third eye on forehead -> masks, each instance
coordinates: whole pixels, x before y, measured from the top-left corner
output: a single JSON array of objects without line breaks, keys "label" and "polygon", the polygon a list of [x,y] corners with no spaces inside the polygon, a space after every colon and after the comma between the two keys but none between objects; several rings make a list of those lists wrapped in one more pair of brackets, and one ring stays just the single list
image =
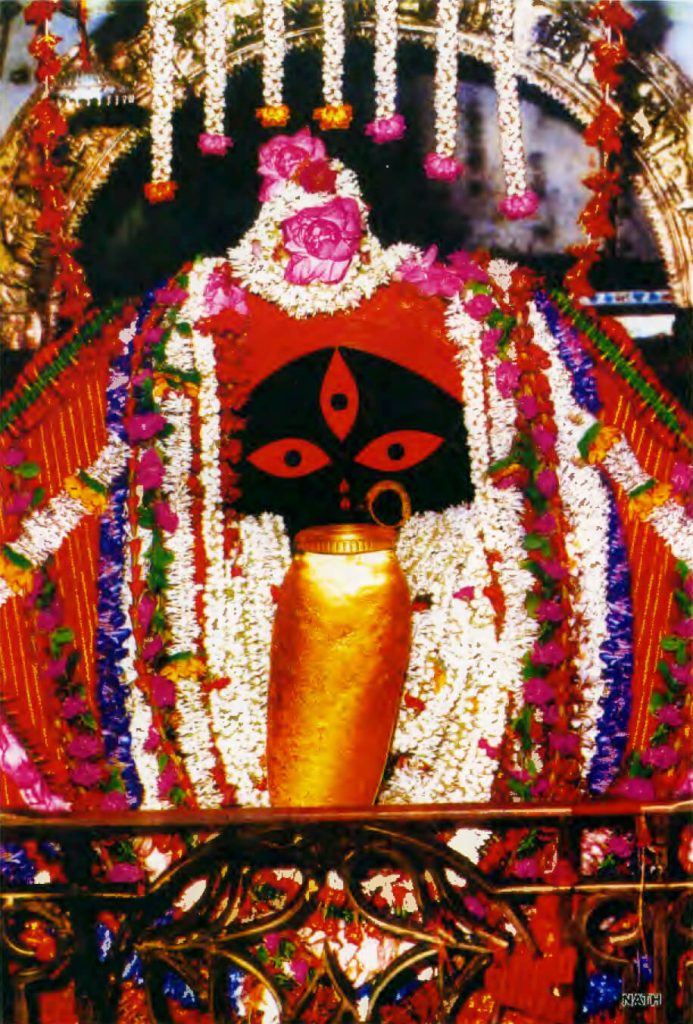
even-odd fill
[{"label": "third eye on forehead", "polygon": [[[377,434],[397,429],[419,429],[449,436],[460,425],[461,403],[429,381],[392,361],[344,346],[322,349],[292,362],[281,368],[257,386],[247,403],[245,437],[248,444],[264,443],[281,437],[296,436],[357,446],[362,446]],[[390,457],[396,459],[396,451]]]}]

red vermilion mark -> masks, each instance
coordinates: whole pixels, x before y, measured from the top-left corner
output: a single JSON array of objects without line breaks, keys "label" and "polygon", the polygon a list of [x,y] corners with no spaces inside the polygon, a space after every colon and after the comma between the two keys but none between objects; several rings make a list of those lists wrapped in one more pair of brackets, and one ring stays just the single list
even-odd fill
[{"label": "red vermilion mark", "polygon": [[338,350],[336,350],[327,369],[320,393],[320,407],[325,420],[331,430],[339,440],[344,440],[353,427],[357,415],[359,404],[358,389],[354,378]]}]

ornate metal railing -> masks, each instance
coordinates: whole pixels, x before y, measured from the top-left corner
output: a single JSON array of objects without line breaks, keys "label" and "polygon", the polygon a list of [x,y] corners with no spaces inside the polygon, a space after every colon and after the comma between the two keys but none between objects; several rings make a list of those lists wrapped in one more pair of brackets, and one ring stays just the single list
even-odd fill
[{"label": "ornate metal railing", "polygon": [[[619,1004],[625,1021],[686,1022],[693,1008],[693,883],[690,878],[692,805],[592,804],[575,807],[537,806],[392,807],[354,811],[149,812],[119,816],[45,817],[15,813],[2,816],[2,899],[3,1020],[22,1024],[41,1019],[109,1024],[116,1021],[263,1021],[498,1022],[507,1009],[546,1024],[565,1024]],[[477,864],[460,851],[467,844],[486,850]]]}]

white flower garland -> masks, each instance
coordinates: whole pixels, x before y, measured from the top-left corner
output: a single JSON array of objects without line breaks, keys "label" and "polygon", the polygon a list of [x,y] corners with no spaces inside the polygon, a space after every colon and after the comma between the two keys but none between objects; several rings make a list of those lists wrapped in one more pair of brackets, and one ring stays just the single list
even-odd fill
[{"label": "white flower garland", "polygon": [[266,106],[280,107],[283,103],[284,58],[286,49],[283,0],[262,0],[263,52],[263,99]]},{"label": "white flower garland", "polygon": [[322,64],[323,86],[323,94],[325,103],[330,106],[340,106],[343,102],[343,87],[345,40],[345,13],[343,0],[323,0],[323,57]]},{"label": "white flower garland", "polygon": [[205,0],[205,55],[204,115],[205,133],[224,136],[226,73],[226,53],[227,39],[232,27],[232,20],[227,19],[226,0]]},{"label": "white flower garland", "polygon": [[397,50],[397,0],[375,0],[375,54],[374,61],[375,79],[376,119],[389,119],[396,114],[397,76],[396,54]]},{"label": "white flower garland", "polygon": [[[292,284],[284,278],[285,265],[275,257],[276,249],[282,242],[281,222],[305,208],[317,207],[332,200],[334,195],[326,193],[309,193],[291,181],[286,181],[276,195],[262,204],[257,220],[235,249],[229,250],[228,257],[239,280],[250,290],[297,318],[354,308],[389,281],[404,259],[415,251],[411,246],[397,245],[384,249],[368,229],[364,233],[359,251],[354,255],[345,276],[338,286],[316,281],[308,285]],[[356,175],[333,160],[332,167],[338,167],[336,191],[340,197],[353,199],[358,203],[363,225],[367,224],[367,208],[362,200]]]},{"label": "white flower garland", "polygon": [[222,630],[225,651],[224,672],[231,684],[223,690],[211,692],[210,699],[213,728],[229,782],[237,788],[238,799],[241,804],[268,804],[268,794],[260,786],[266,747],[266,724],[271,641],[275,610],[270,588],[280,585],[290,564],[290,548],[283,522],[279,517],[266,514],[258,518],[246,517],[240,521],[241,551],[239,566],[243,573],[230,576],[226,589]]},{"label": "white flower garland", "polygon": [[527,180],[517,76],[518,68],[514,34],[515,0],[491,0],[492,33],[494,38],[493,49],[494,82],[497,100],[499,134],[507,195],[523,195],[527,190]]},{"label": "white flower garland", "polygon": [[175,37],[173,20],[179,0],[150,0],[152,89],[151,125],[152,163],[152,182],[166,182],[172,179],[173,138],[174,80]]},{"label": "white flower garland", "polygon": [[[69,534],[76,528],[85,516],[92,513],[92,509],[77,498],[61,490],[44,507],[33,512],[24,521],[21,535],[10,544],[13,550],[37,567],[43,564],[49,556],[55,554]],[[106,488],[121,471],[127,462],[128,445],[113,435],[111,441],[104,447],[95,461],[85,472]],[[0,608],[13,592],[4,584],[0,589]]]},{"label": "white flower garland", "polygon": [[596,421],[593,416],[579,407],[572,394],[570,376],[557,351],[557,342],[536,307],[531,304],[529,320],[534,332],[534,341],[548,355],[549,363],[546,373],[556,414],[559,488],[568,527],[565,540],[571,574],[575,587],[572,593],[572,606],[575,618],[571,625],[577,637],[576,667],[581,686],[581,702],[577,726],[581,729],[582,750],[587,770],[596,750],[596,738],[602,711],[600,702],[604,691],[603,667],[599,653],[608,637],[607,615],[609,507],[609,496],[598,472],[577,458],[577,445],[582,436]]},{"label": "white flower garland", "polygon": [[436,31],[436,58],[434,92],[436,153],[442,156],[451,157],[455,155],[457,136],[457,92],[458,70],[458,38],[459,0],[438,0]]}]

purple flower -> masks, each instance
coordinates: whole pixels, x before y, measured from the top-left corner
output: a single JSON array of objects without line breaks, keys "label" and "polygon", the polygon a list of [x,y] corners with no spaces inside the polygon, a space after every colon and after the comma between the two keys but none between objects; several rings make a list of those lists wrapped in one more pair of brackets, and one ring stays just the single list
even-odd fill
[{"label": "purple flower", "polygon": [[291,255],[283,276],[292,284],[304,285],[316,281],[337,285],[347,273],[353,257],[357,253],[363,232],[359,207],[354,199],[339,196],[320,206],[303,208],[280,223],[285,248]]},{"label": "purple flower", "polygon": [[389,117],[385,117],[377,118],[372,122],[366,125],[365,134],[373,139],[376,144],[381,144],[401,139],[405,135],[406,125],[404,117],[400,114],[395,114]]},{"label": "purple flower", "polygon": [[160,432],[166,425],[166,420],[161,414],[155,413],[146,413],[134,415],[126,419],[125,424],[126,433],[131,444],[150,439]]},{"label": "purple flower", "polygon": [[142,652],[142,656],[144,660],[151,660],[157,656],[163,648],[163,641],[161,637],[157,635],[149,640],[143,645]]},{"label": "purple flower", "polygon": [[88,711],[88,706],[86,702],[82,697],[76,696],[69,696],[62,702],[62,715],[65,719],[70,720],[84,714]]},{"label": "purple flower", "polygon": [[432,152],[427,154],[424,160],[424,168],[426,176],[431,180],[453,181],[461,175],[464,169],[463,164],[453,156],[444,156],[435,152]]},{"label": "purple flower", "polygon": [[536,213],[539,203],[539,197],[533,190],[527,190],[522,193],[518,193],[506,196],[499,204],[499,209],[508,219],[513,220],[524,219],[530,217]]},{"label": "purple flower", "polygon": [[457,591],[453,593],[453,598],[460,600],[470,600],[474,598],[475,588],[471,586],[466,586],[461,588]]},{"label": "purple flower", "polygon": [[133,883],[139,881],[144,877],[142,869],[137,864],[122,862],[113,865],[107,874],[108,881],[116,883]]},{"label": "purple flower", "polygon": [[231,137],[222,134],[212,133],[201,133],[198,138],[198,147],[201,153],[205,155],[215,155],[224,156],[229,148],[233,147],[233,141]]},{"label": "purple flower", "polygon": [[102,776],[102,768],[100,764],[85,760],[80,762],[71,772],[71,779],[76,785],[91,789],[95,787],[100,781]]},{"label": "purple flower", "polygon": [[534,395],[529,394],[520,396],[517,402],[518,407],[523,416],[529,420],[533,419],[538,414],[539,410],[538,402]]},{"label": "purple flower", "polygon": [[173,787],[177,785],[178,780],[176,771],[172,762],[168,761],[165,767],[159,776],[157,783],[157,789],[159,797],[165,798]]},{"label": "purple flower", "polygon": [[158,289],[155,294],[155,300],[159,305],[173,306],[183,302],[188,296],[188,292],[182,288],[175,285]]},{"label": "purple flower", "polygon": [[663,744],[646,749],[641,756],[642,763],[659,771],[665,771],[673,767],[679,761],[679,756],[676,750],[670,744]]},{"label": "purple flower", "polygon": [[175,704],[175,687],[172,681],[166,677],[159,675],[152,677],[152,699],[154,704],[159,707],[173,707]]},{"label": "purple flower", "polygon": [[39,611],[37,617],[37,626],[39,630],[46,632],[51,632],[57,628],[62,622],[62,610],[57,602],[53,602],[50,606]]},{"label": "purple flower", "polygon": [[481,334],[481,351],[482,355],[488,358],[497,354],[498,342],[502,336],[502,330],[498,328],[488,328]]},{"label": "purple flower", "polygon": [[101,803],[101,809],[105,811],[121,811],[128,810],[129,806],[126,794],[118,790],[112,790],[104,794]]},{"label": "purple flower", "polygon": [[524,697],[525,701],[531,704],[542,705],[547,704],[555,699],[555,690],[545,680],[539,677],[534,677],[525,681],[523,689]]},{"label": "purple flower", "polygon": [[520,370],[516,365],[508,361],[503,361],[496,367],[495,376],[496,384],[499,392],[503,398],[510,398],[519,385],[520,377]]},{"label": "purple flower", "polygon": [[546,455],[555,448],[556,434],[540,424],[538,424],[532,427],[531,433],[532,439],[542,453]]},{"label": "purple flower", "polygon": [[622,796],[627,799],[631,799],[641,801],[647,801],[655,799],[655,791],[654,786],[651,780],[643,777],[629,777],[618,783],[614,789],[615,793]]},{"label": "purple flower", "polygon": [[540,875],[540,870],[536,857],[525,857],[515,861],[514,872],[517,878],[532,879],[537,879]]},{"label": "purple flower", "polygon": [[146,489],[155,489],[160,487],[164,478],[164,468],[162,460],[155,448],[149,448],[144,452],[139,461],[135,475],[136,483]]},{"label": "purple flower", "polygon": [[684,717],[680,709],[675,704],[666,704],[659,708],[657,712],[657,716],[661,722],[673,728],[680,726],[684,722]]},{"label": "purple flower", "polygon": [[5,513],[8,515],[20,516],[31,506],[32,494],[28,492],[15,492],[5,506]]},{"label": "purple flower", "polygon": [[144,633],[148,632],[152,617],[156,608],[156,600],[152,595],[144,594],[141,599],[138,606],[138,616],[140,625]]},{"label": "purple flower", "polygon": [[67,749],[68,754],[81,760],[87,760],[98,756],[101,752],[101,744],[98,737],[89,733],[80,733],[74,737]]},{"label": "purple flower", "polygon": [[179,518],[177,514],[173,512],[168,503],[163,501],[154,503],[154,517],[157,524],[164,532],[172,533],[177,530],[179,523]]},{"label": "purple flower", "polygon": [[686,494],[690,492],[693,487],[693,466],[688,462],[678,461],[674,463],[670,479],[670,482],[674,491],[680,494]]},{"label": "purple flower", "polygon": [[543,622],[547,621],[556,622],[562,621],[566,615],[566,611],[559,601],[548,600],[541,603],[538,608],[536,613],[538,621]]},{"label": "purple flower", "polygon": [[20,447],[11,447],[6,451],[2,457],[2,461],[5,466],[9,468],[13,468],[23,463],[26,459],[26,454]]},{"label": "purple flower", "polygon": [[486,916],[486,909],[483,903],[476,897],[472,895],[463,896],[463,904],[470,914],[480,920]]},{"label": "purple flower", "polygon": [[473,319],[480,322],[486,319],[496,308],[493,297],[480,291],[464,303],[464,308],[468,315]]},{"label": "purple flower", "polygon": [[544,469],[537,474],[536,481],[537,488],[542,495],[547,498],[553,497],[558,492],[558,479],[556,473],[550,469]]},{"label": "purple flower", "polygon": [[534,523],[533,530],[541,534],[546,535],[556,532],[557,528],[556,520],[552,513],[546,512],[536,519]]},{"label": "purple flower", "polygon": [[52,679],[57,679],[65,674],[67,667],[67,656],[62,656],[61,658],[49,661],[45,669],[45,677]]},{"label": "purple flower", "polygon": [[609,839],[606,846],[606,851],[621,859],[626,859],[633,853],[633,841],[626,836],[612,835]]},{"label": "purple flower", "polygon": [[556,641],[550,641],[544,644],[537,642],[535,643],[532,654],[532,660],[536,665],[551,666],[556,666],[561,664],[566,657],[566,653],[562,645]]},{"label": "purple flower", "polygon": [[575,756],[579,748],[579,736],[575,733],[565,733],[551,732],[549,735],[549,748],[551,752],[563,756]]}]

